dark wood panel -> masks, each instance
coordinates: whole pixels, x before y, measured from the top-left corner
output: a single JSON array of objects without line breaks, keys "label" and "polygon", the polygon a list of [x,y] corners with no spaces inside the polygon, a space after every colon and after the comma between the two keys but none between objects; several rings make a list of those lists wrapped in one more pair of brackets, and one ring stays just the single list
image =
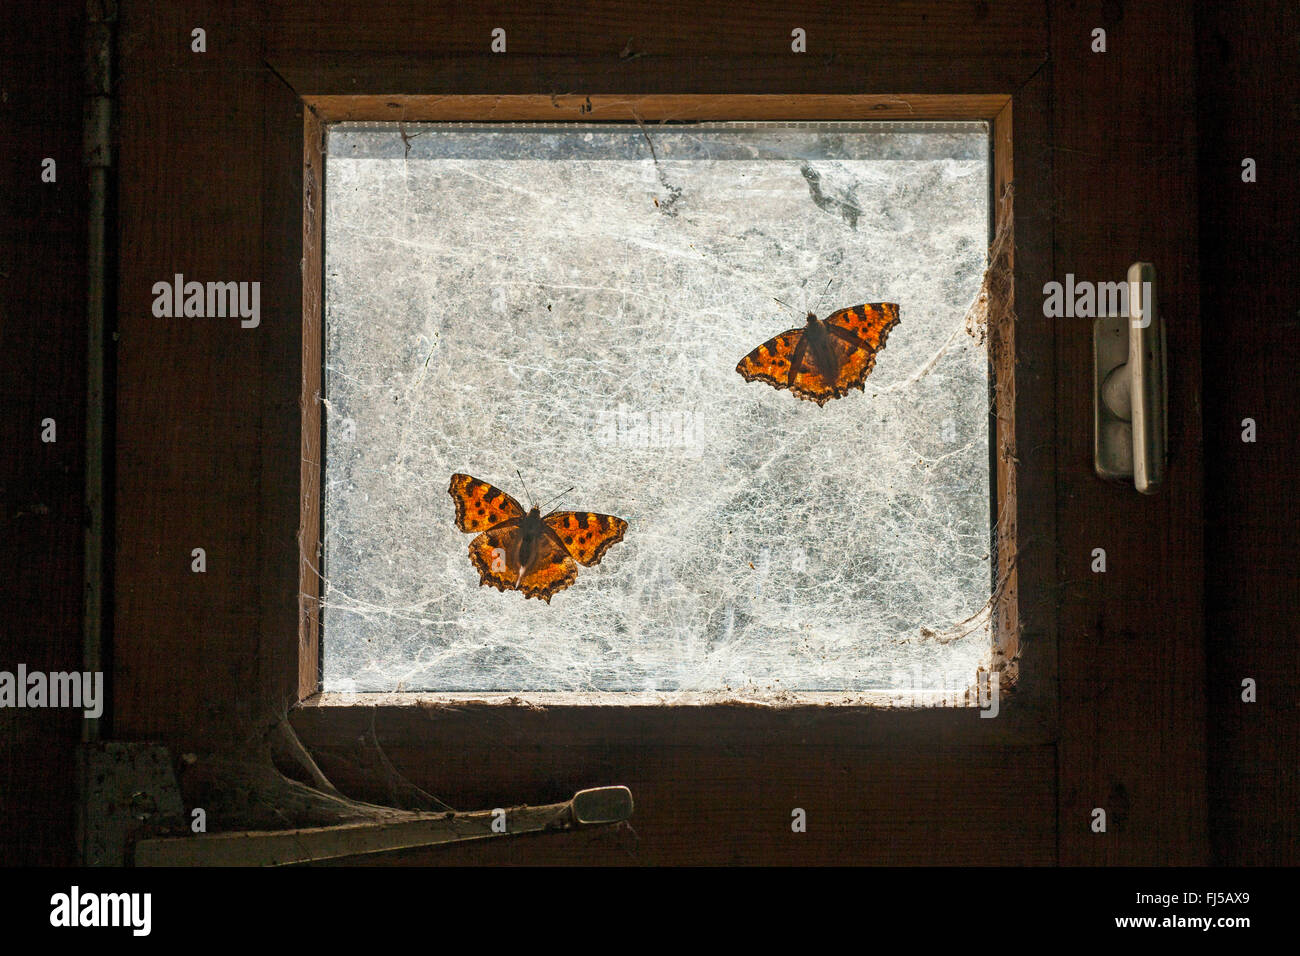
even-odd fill
[{"label": "dark wood panel", "polygon": [[1055,740],[1055,728],[1041,711],[1038,700],[1025,701],[1021,694],[1003,696],[997,718],[984,718],[977,707],[943,708],[902,706],[875,708],[834,705],[766,706],[750,703],[714,704],[684,703],[676,706],[588,703],[579,695],[564,695],[563,703],[550,703],[543,694],[501,702],[410,694],[316,695],[293,713],[293,724],[313,740],[337,743],[374,733],[409,746],[418,740],[436,753],[450,748],[529,744],[563,747],[643,743],[648,746],[704,746],[711,742],[723,746],[786,745],[797,748],[812,742],[849,747],[896,744],[904,741],[923,746],[963,746],[979,747],[1046,744]]},{"label": "dark wood panel", "polygon": [[[277,4],[268,21],[267,58],[299,93],[355,94],[500,93],[862,93],[1004,93],[1012,91],[1046,58],[1046,22],[1042,0],[899,3],[886,0],[794,10],[775,0],[736,6],[618,2],[570,6],[503,4],[498,6],[394,0],[366,6],[338,0],[318,5]],[[507,31],[507,53],[490,53],[490,32],[497,26]],[[807,31],[808,53],[791,53],[791,30],[798,26]]]},{"label": "dark wood panel", "polygon": [[[1211,835],[1215,861],[1227,865],[1295,865],[1300,859],[1300,635],[1295,598],[1300,590],[1300,419],[1295,410],[1300,372],[1300,233],[1295,225],[1300,196],[1295,157],[1300,154],[1300,104],[1293,92],[1300,83],[1300,6],[1255,0],[1233,5],[1198,4],[1197,34],[1201,259],[1205,414],[1206,488],[1205,510]],[[1242,679],[1257,681],[1258,703],[1241,701]],[[1256,160],[1257,182],[1242,182],[1242,159]],[[1256,420],[1257,442],[1242,442],[1242,419]]]},{"label": "dark wood panel", "polygon": [[[490,809],[496,806],[566,799],[582,787],[619,783],[631,788],[636,806],[630,829],[535,839],[506,840],[384,855],[369,862],[405,865],[497,864],[800,865],[1047,865],[1055,861],[1055,747],[880,749],[825,747],[811,741],[802,747],[627,747],[597,748],[521,745],[493,751],[472,747],[440,751],[431,760],[429,747],[391,748],[387,755],[414,783],[458,809]],[[346,792],[355,787],[374,800],[384,796],[353,769],[352,754],[307,741],[321,756],[322,768]],[[806,810],[807,832],[791,832],[792,810]]]},{"label": "dark wood panel", "polygon": [[[449,0],[384,0],[363,4],[342,0],[315,3],[275,2],[267,21],[267,53],[272,56],[289,49],[313,49],[332,54],[381,53],[413,54],[423,59],[490,55],[490,32],[499,26],[507,31],[507,53],[495,57],[575,57],[597,66],[603,60],[625,68],[667,57],[699,57],[692,79],[697,83],[707,71],[707,60],[716,56],[814,61],[820,66],[861,77],[864,70],[909,67],[923,59],[981,58],[991,65],[999,58],[1034,57],[1041,62],[1046,44],[1046,23],[1041,0],[942,0],[935,2],[864,0],[848,6],[825,5],[794,8],[781,0],[751,0],[745,3],[700,4],[684,0],[648,4],[630,0],[575,4],[487,2],[470,5]],[[807,31],[808,53],[791,53],[791,30],[797,26]],[[767,91],[781,90],[779,81],[768,81]]]},{"label": "dark wood panel", "polygon": [[1015,679],[1016,703],[1039,714],[1044,725],[1051,727],[1054,740],[1059,732],[1056,611],[1058,594],[1051,551],[1056,538],[1056,451],[1055,430],[1056,370],[1052,360],[1057,329],[1032,319],[1037,292],[1050,277],[1052,259],[1050,70],[1040,69],[1016,92],[1008,113],[996,126],[994,200],[1003,216],[1010,206],[1014,244],[1011,257],[1010,317],[991,320],[989,347],[996,395],[993,454],[999,480],[997,514],[999,578],[1005,580],[1005,593],[998,606],[996,651]]},{"label": "dark wood panel", "polygon": [[922,53],[908,58],[903,69],[898,51],[882,49],[856,57],[850,67],[833,61],[741,56],[678,56],[606,62],[571,56],[472,56],[448,58],[395,54],[385,51],[363,54],[324,53],[311,48],[272,50],[270,62],[294,89],[305,95],[348,95],[359,91],[398,95],[459,94],[539,94],[554,95],[639,94],[668,95],[781,92],[791,94],[845,95],[862,93],[939,95],[944,94],[996,95],[1011,92],[1045,61],[1042,56],[939,55]]},{"label": "dark wood panel", "polygon": [[[267,77],[261,61],[258,5],[246,2],[215,9],[204,2],[165,5],[124,4],[119,28],[120,254],[117,426],[116,604],[114,661],[116,734],[123,738],[155,738],[176,744],[228,740],[243,733],[265,705],[259,659],[264,534],[260,497],[267,454],[276,454],[264,416],[274,415],[265,353],[298,305],[284,306],[284,290],[266,282],[262,259],[264,105]],[[153,286],[179,272],[196,281],[262,281],[261,327],[246,330],[233,318],[158,318],[152,315]],[[195,26],[207,30],[207,53],[191,53],[190,34]],[[206,549],[207,573],[191,572],[191,549]],[[288,402],[296,409],[296,378]]]},{"label": "dark wood panel", "polygon": [[[1154,497],[1096,479],[1092,463],[1092,318],[1045,319],[1038,296],[1024,304],[1020,321],[1057,324],[1057,579],[1060,589],[1061,770],[1060,861],[1064,864],[1196,864],[1208,861],[1205,791],[1201,492],[1200,335],[1196,238],[1194,74],[1192,8],[1175,2],[1134,7],[1098,0],[1053,6],[1052,41],[1055,227],[1054,277],[1121,282],[1133,260],[1154,261],[1168,334],[1170,464],[1167,482]],[[1100,835],[1089,830],[1093,808],[1107,809],[1108,831]],[[1106,549],[1108,572],[1091,574],[1091,551]],[[1107,53],[1091,52],[1092,29],[1107,30]]]},{"label": "dark wood panel", "polygon": [[[86,313],[87,175],[81,161],[83,5],[24,2],[7,5],[0,42],[0,352],[0,550],[0,670],[13,672],[20,662],[33,671],[80,671],[82,658],[86,364]],[[0,862],[10,865],[67,865],[75,861],[75,803],[74,760],[82,722],[80,711],[4,708],[0,714]],[[57,442],[41,442],[42,419],[55,419]],[[55,159],[57,182],[41,182],[42,160]]]},{"label": "dark wood panel", "polygon": [[[300,629],[300,520],[305,499],[301,492],[308,450],[319,447],[319,430],[314,444],[303,439],[304,403],[310,400],[316,409],[320,377],[320,327],[304,325],[306,294],[320,300],[322,261],[310,265],[304,233],[304,126],[306,110],[300,99],[275,76],[261,73],[264,99],[263,197],[260,276],[272,292],[258,341],[262,348],[258,373],[265,389],[259,425],[262,437],[262,459],[257,481],[257,500],[260,623],[258,630],[259,693],[266,702],[265,712],[283,712],[300,698],[300,675],[310,674],[314,688],[319,664],[317,632]],[[304,348],[308,336],[318,345],[310,352]]]}]

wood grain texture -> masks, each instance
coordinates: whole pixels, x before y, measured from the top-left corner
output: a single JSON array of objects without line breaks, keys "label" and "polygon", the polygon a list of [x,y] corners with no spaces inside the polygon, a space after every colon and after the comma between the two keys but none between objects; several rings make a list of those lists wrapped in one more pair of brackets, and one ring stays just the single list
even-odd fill
[{"label": "wood grain texture", "polygon": [[304,698],[316,693],[320,685],[321,662],[320,593],[323,544],[320,497],[323,466],[322,389],[324,342],[323,306],[324,126],[310,106],[301,109],[304,125],[302,177],[303,195],[302,225],[303,231],[301,335],[302,379],[300,399],[301,443],[299,506],[299,620],[297,658],[298,676],[296,698]]},{"label": "wood grain texture", "polygon": [[[304,415],[305,400],[319,413],[322,327],[305,322],[305,316],[322,297],[321,256],[308,256],[308,249],[320,249],[320,219],[311,222],[304,217],[304,197],[311,195],[320,202],[321,162],[309,171],[305,164],[305,130],[311,125],[310,112],[280,80],[264,71],[261,76],[264,108],[263,192],[260,242],[260,276],[270,294],[264,300],[264,320],[258,340],[262,350],[259,372],[266,388],[259,425],[263,435],[263,455],[257,483],[259,580],[261,621],[258,631],[260,683],[267,705],[263,713],[282,713],[298,699],[302,687],[317,684],[320,648],[315,631],[303,632],[303,587],[313,587],[302,566],[303,545],[310,537],[310,527],[304,525],[303,493],[310,487],[302,484],[313,449],[319,462],[320,428]],[[286,365],[296,366],[297,376],[282,374]],[[298,487],[300,493],[286,496],[284,489]],[[299,449],[297,456],[284,454],[292,446]],[[287,633],[296,634],[294,642],[283,640]],[[308,182],[318,190],[309,194]],[[306,348],[310,338],[317,348]]]},{"label": "wood grain texture", "polygon": [[971,95],[852,94],[830,95],[811,94],[733,95],[722,98],[715,95],[682,94],[674,95],[440,95],[306,95],[303,100],[325,122],[356,120],[372,121],[593,122],[612,121],[679,122],[709,120],[809,120],[833,117],[839,120],[991,120],[1002,111],[1011,98],[1004,94]]},{"label": "wood grain texture", "polygon": [[373,733],[412,747],[421,741],[434,750],[459,747],[490,749],[504,741],[553,746],[588,746],[643,743],[646,747],[777,744],[800,745],[814,739],[824,745],[885,746],[905,741],[920,745],[988,747],[1045,744],[1055,741],[1055,728],[1030,707],[1022,707],[1018,696],[1002,700],[999,718],[980,718],[978,708],[810,706],[768,706],[749,703],[672,705],[573,702],[574,695],[535,695],[487,700],[471,695],[367,694],[363,695],[324,694],[308,699],[290,717],[295,728],[306,738],[338,745]]},{"label": "wood grain texture", "polygon": [[548,95],[681,95],[748,93],[777,89],[789,94],[849,95],[869,91],[884,94],[925,96],[946,94],[1003,95],[1042,64],[1042,58],[959,56],[917,56],[906,86],[900,86],[898,62],[869,59],[849,67],[824,60],[812,66],[767,58],[672,56],[623,64],[618,61],[595,63],[579,57],[463,57],[437,60],[379,52],[357,56],[342,54],[324,58],[316,50],[275,50],[271,62],[288,84],[306,95],[349,95],[356,91],[383,91],[382,95],[495,94],[544,93]]},{"label": "wood grain texture", "polygon": [[[1061,706],[1060,859],[1061,864],[1202,864],[1208,861],[1205,773],[1200,352],[1195,175],[1195,94],[1192,12],[1185,4],[1163,3],[1128,9],[1122,3],[1083,0],[1053,7],[1052,58],[1054,117],[1055,279],[1063,282],[1068,272],[1088,281],[1122,281],[1131,261],[1154,261],[1168,336],[1170,462],[1167,483],[1154,497],[1096,479],[1092,465],[1092,318],[1044,320],[1027,301],[1021,321],[1057,324],[1057,510]],[[1108,810],[1108,832],[1091,833],[1091,812],[1097,806]],[[1091,573],[1091,550],[1100,546],[1107,552],[1107,573]],[[1107,30],[1108,53],[1091,53],[1091,30]]]},{"label": "wood grain texture", "polygon": [[[20,662],[33,671],[80,671],[82,659],[86,339],[87,174],[82,164],[83,6],[23,2],[7,5],[0,44],[0,232],[0,448],[0,650],[0,670],[13,671]],[[75,861],[75,753],[83,724],[80,711],[0,708],[0,861],[8,865],[69,865]],[[42,160],[55,159],[57,182],[41,182]],[[54,418],[57,442],[43,443],[41,422]]]},{"label": "wood grain texture", "polygon": [[[520,864],[771,865],[1045,865],[1055,860],[1054,746],[1001,748],[859,748],[823,745],[812,739],[796,746],[554,746],[501,741],[495,749],[454,748],[431,759],[428,740],[409,749],[383,740],[392,763],[411,770],[412,782],[458,809],[484,809],[516,802],[543,803],[561,799],[574,787],[620,784],[630,787],[636,806],[630,827],[534,840],[524,839],[390,854],[370,862],[409,865],[492,863]],[[322,769],[345,790],[373,787],[365,775],[356,773],[353,751],[303,739],[322,758]],[[807,833],[791,832],[792,810],[807,812]]]},{"label": "wood grain texture", "polygon": [[[262,496],[279,476],[284,491],[296,485],[298,438],[268,423],[276,394],[288,394],[286,415],[297,416],[299,333],[291,330],[293,366],[273,358],[278,326],[297,313],[297,292],[269,281],[262,264],[266,98],[274,80],[261,64],[258,4],[243,2],[217,8],[192,1],[159,8],[133,3],[121,7],[119,239],[120,256],[117,427],[116,597],[114,679],[117,691],[113,729],[120,738],[204,742],[238,739],[274,701],[263,675],[264,587],[292,577],[287,625],[296,636],[296,547],[273,549]],[[153,317],[151,286],[177,273],[198,281],[262,281],[262,323],[258,329],[242,329],[238,319]],[[201,23],[207,32],[207,53],[190,52],[190,30]],[[207,572],[191,572],[191,550],[206,550]],[[301,231],[296,214],[282,242],[296,247]],[[278,553],[289,557],[290,569],[275,569],[268,560]]]},{"label": "wood grain texture", "polygon": [[[557,7],[545,4],[460,4],[448,1],[393,0],[363,5],[344,0],[316,4],[275,4],[267,23],[267,57],[299,93],[394,94],[460,93],[852,93],[873,92],[952,93],[1011,92],[1046,56],[1046,19],[1039,1],[907,3],[873,0],[840,7],[831,5],[794,11],[778,0],[702,5],[681,1],[650,5],[625,0]],[[490,53],[490,33],[497,26],[507,31],[507,53]],[[797,26],[807,31],[808,53],[791,53],[791,30]]]},{"label": "wood grain texture", "polygon": [[[1051,276],[1054,220],[1051,214],[1051,72],[1043,68],[1022,85],[994,125],[994,200],[1000,216],[1011,215],[1014,230],[1012,306],[1014,321],[993,322],[989,342],[995,389],[994,460],[998,484],[998,533],[999,575],[1007,579],[998,608],[998,665],[1015,664],[1013,705],[1037,713],[1043,723],[1054,728],[1059,720],[1057,664],[1057,580],[1053,550],[1056,539],[1056,371],[1053,361],[1058,331],[1055,326],[1035,320],[1036,293]],[[1001,311],[995,302],[991,315]]]},{"label": "wood grain texture", "polygon": [[872,67],[863,57],[875,53],[898,68],[924,58],[972,56],[991,62],[996,56],[1044,58],[1046,27],[1043,5],[1035,0],[1004,0],[998,3],[867,0],[845,7],[828,6],[794,9],[780,0],[754,0],[701,6],[688,0],[670,0],[652,5],[625,0],[558,5],[495,0],[471,5],[448,0],[379,0],[364,4],[343,0],[306,3],[271,3],[266,26],[268,52],[292,48],[355,52],[362,49],[438,58],[489,54],[491,29],[502,27],[509,37],[506,58],[574,56],[595,64],[607,57],[630,64],[671,55],[797,58],[791,51],[791,28],[805,28],[808,39],[807,59],[829,60],[846,70]]},{"label": "wood grain texture", "polygon": [[[1300,106],[1292,92],[1300,75],[1300,9],[1295,4],[1253,3],[1197,6],[1200,214],[1206,474],[1205,514],[1211,836],[1216,864],[1293,866],[1300,861],[1300,633],[1295,602],[1300,589],[1300,457],[1300,418],[1295,411],[1300,353],[1300,237],[1294,220],[1300,197],[1294,159],[1300,152]],[[1257,681],[1257,703],[1241,702],[1242,679]],[[1257,182],[1242,182],[1242,159],[1256,160]],[[1242,420],[1256,420],[1257,442],[1242,442]]]}]

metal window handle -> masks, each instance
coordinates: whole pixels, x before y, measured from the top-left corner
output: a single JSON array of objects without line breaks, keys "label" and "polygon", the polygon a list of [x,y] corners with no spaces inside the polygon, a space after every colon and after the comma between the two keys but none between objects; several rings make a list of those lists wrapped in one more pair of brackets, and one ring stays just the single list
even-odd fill
[{"label": "metal window handle", "polygon": [[[394,811],[390,820],[278,831],[218,833],[198,836],[149,838],[135,843],[135,866],[279,866],[498,837],[504,835],[567,830],[618,823],[628,819],[633,811],[633,797],[626,786],[605,786],[579,791],[566,803],[464,813],[422,813]],[[499,830],[496,824],[507,821],[507,825]]]},{"label": "metal window handle", "polygon": [[1167,448],[1167,410],[1166,339],[1163,320],[1156,303],[1155,267],[1150,263],[1138,262],[1129,267],[1127,289],[1128,314],[1098,318],[1094,324],[1094,462],[1097,475],[1107,480],[1131,480],[1139,493],[1152,494],[1164,479]]}]

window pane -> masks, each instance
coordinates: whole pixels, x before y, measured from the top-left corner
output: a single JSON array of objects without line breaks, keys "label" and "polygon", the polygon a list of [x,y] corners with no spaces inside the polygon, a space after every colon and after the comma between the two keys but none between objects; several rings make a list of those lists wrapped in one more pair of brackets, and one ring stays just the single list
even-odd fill
[{"label": "window pane", "polygon": [[[984,123],[748,124],[672,126],[340,124],[330,130],[326,178],[326,402],[324,658],[326,690],[698,692],[762,696],[823,690],[858,695],[920,685],[962,693],[991,655],[984,609],[991,593],[988,359],[984,348],[964,331],[964,316],[979,290],[989,232],[989,136]],[[452,473],[469,473],[532,505],[516,469],[540,503],[573,486],[556,508],[617,514],[630,522],[625,538],[549,603],[479,585],[447,488]],[[843,307],[896,301],[902,315],[864,388],[821,406],[736,374],[737,361],[765,340]]]}]

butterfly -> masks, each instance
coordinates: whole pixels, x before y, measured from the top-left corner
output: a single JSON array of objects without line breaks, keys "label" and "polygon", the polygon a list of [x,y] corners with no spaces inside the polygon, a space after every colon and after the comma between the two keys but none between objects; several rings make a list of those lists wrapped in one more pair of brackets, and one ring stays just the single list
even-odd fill
[{"label": "butterfly", "polygon": [[864,383],[874,366],[877,354],[884,348],[888,334],[899,321],[899,306],[895,303],[874,303],[839,310],[822,321],[809,311],[805,328],[787,330],[756,348],[742,359],[735,368],[748,382],[764,381],[780,389],[790,389],[798,398],[817,402],[820,407],[831,399],[845,396],[851,388],[864,389]]},{"label": "butterfly", "polygon": [[522,590],[526,598],[537,597],[549,603],[552,596],[576,581],[578,564],[589,567],[598,564],[611,546],[623,539],[628,522],[616,516],[586,512],[554,511],[543,517],[537,504],[527,512],[514,498],[484,481],[465,474],[453,473],[448,491],[455,503],[457,528],[466,533],[480,532],[469,544],[469,557],[480,575],[480,586],[490,584],[501,591]]}]

